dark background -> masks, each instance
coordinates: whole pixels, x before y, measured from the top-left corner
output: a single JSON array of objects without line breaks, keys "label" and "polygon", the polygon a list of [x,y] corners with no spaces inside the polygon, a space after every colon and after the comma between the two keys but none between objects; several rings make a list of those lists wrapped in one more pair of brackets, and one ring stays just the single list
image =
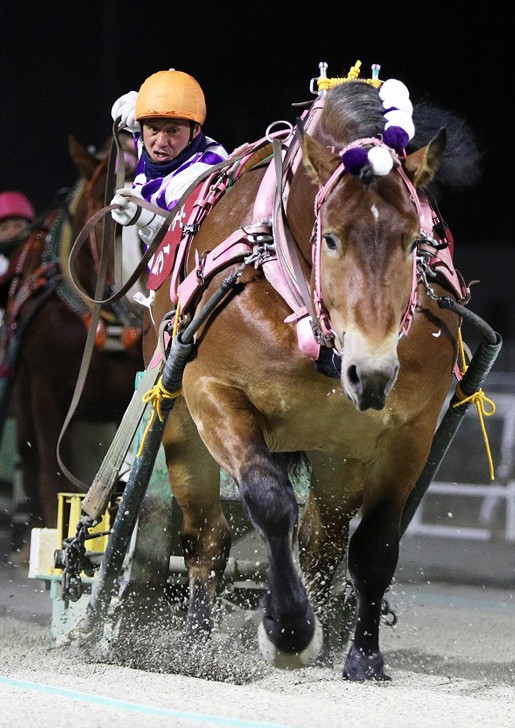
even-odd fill
[{"label": "dark background", "polygon": [[513,304],[509,303],[514,267],[513,162],[514,26],[507,10],[497,10],[493,3],[472,11],[470,3],[382,3],[317,2],[302,8],[293,2],[187,2],[92,0],[85,2],[30,2],[3,0],[1,5],[0,96],[3,135],[0,189],[22,189],[33,201],[39,213],[50,205],[57,190],[73,184],[77,174],[68,156],[67,139],[70,132],[86,145],[101,146],[111,132],[111,103],[124,92],[137,89],[150,73],[171,67],[190,72],[205,89],[208,112],[204,130],[231,150],[243,142],[262,137],[268,124],[276,119],[296,120],[293,103],[315,98],[309,93],[309,79],[318,76],[318,62],[327,61],[329,76],[343,76],[358,58],[363,62],[362,76],[369,76],[371,63],[381,63],[381,78],[397,77],[406,83],[414,100],[425,96],[469,120],[484,156],[482,177],[471,191],[449,195],[440,205],[456,240],[458,261],[467,279],[484,277],[478,313],[495,317],[492,324],[515,338]]}]

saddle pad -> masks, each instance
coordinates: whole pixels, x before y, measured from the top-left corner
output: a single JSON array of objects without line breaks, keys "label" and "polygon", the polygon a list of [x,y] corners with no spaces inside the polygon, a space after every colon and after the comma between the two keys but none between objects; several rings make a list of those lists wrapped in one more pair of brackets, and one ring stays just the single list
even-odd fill
[{"label": "saddle pad", "polygon": [[183,231],[192,214],[196,202],[200,195],[204,183],[200,183],[188,197],[176,214],[171,223],[168,230],[161,243],[151,260],[147,288],[151,290],[157,290],[171,273],[174,264],[178,246],[183,236]]}]

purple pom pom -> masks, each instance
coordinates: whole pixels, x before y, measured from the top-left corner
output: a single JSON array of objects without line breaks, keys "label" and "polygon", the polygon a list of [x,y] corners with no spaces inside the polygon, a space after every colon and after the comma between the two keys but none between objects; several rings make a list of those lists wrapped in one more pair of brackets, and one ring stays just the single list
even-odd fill
[{"label": "purple pom pom", "polygon": [[360,173],[364,166],[368,164],[368,152],[362,147],[358,146],[347,150],[342,155],[342,162],[346,171],[354,175],[358,175]]},{"label": "purple pom pom", "polygon": [[409,137],[406,131],[402,128],[398,126],[390,126],[383,132],[383,140],[386,145],[395,150],[398,154],[402,154],[406,147],[409,141]]}]

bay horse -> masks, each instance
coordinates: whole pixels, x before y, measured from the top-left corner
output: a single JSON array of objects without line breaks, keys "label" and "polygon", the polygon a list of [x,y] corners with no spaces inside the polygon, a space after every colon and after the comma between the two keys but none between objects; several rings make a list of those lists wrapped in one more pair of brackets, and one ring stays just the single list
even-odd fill
[{"label": "bay horse", "polygon": [[[10,266],[11,282],[5,315],[7,346],[16,338],[17,354],[13,366],[4,358],[3,374],[14,379],[11,405],[16,418],[17,444],[26,501],[18,506],[27,515],[29,527],[57,527],[58,491],[75,491],[57,461],[57,444],[72,400],[83,355],[92,307],[78,293],[69,276],[67,260],[71,245],[90,217],[103,206],[108,166],[108,145],[97,155],[69,136],[69,152],[80,176],[65,198],[38,221],[27,240],[13,256]],[[143,316],[127,297],[120,301],[116,309],[107,307],[102,311],[84,389],[72,422],[118,423],[133,394],[136,373],[142,368],[141,329]],[[96,286],[101,230],[97,230],[77,259],[74,273],[85,293],[92,297]],[[71,451],[80,452],[80,443],[72,442],[68,429],[62,440],[62,462],[70,464]],[[112,265],[110,261],[107,285],[112,285]],[[136,166],[133,152],[125,161]]]},{"label": "bay horse", "polygon": [[[183,512],[181,538],[189,579],[189,598],[184,630],[187,639],[202,641],[211,635],[213,601],[231,549],[231,535],[220,498],[220,467],[238,486],[244,511],[264,543],[269,570],[258,632],[260,651],[276,667],[299,668],[324,657],[328,610],[338,569],[346,560],[356,597],[356,627],[342,672],[348,681],[387,680],[379,639],[382,604],[398,563],[402,509],[428,457],[437,420],[451,384],[458,346],[459,316],[437,306],[436,297],[446,294],[465,300],[463,287],[449,285],[438,262],[436,273],[424,274],[452,242],[433,210],[427,219],[426,191],[449,185],[466,187],[477,175],[478,151],[469,128],[451,114],[423,102],[415,106],[413,118],[418,131],[404,156],[390,150],[391,170],[380,175],[367,163],[358,175],[345,170],[342,153],[353,147],[383,146],[384,110],[376,88],[359,80],[345,82],[325,92],[318,125],[297,125],[299,162],[283,174],[284,219],[299,260],[295,275],[304,277],[311,300],[306,303],[321,354],[316,362],[299,345],[298,325],[307,310],[295,313],[265,271],[264,261],[275,255],[270,235],[266,250],[232,262],[209,277],[203,267],[225,241],[244,240],[256,244],[256,206],[271,165],[258,165],[237,178],[206,217],[191,243],[180,281],[197,280],[196,304],[199,310],[233,273],[238,282],[197,331],[194,349],[183,370],[181,392],[165,425],[162,439],[173,494]],[[169,277],[157,289],[152,309],[156,327],[143,335],[147,364],[164,318],[174,312],[180,328],[181,284],[176,290]],[[309,493],[301,509],[292,486],[292,466],[304,457],[310,472]],[[349,539],[349,524],[357,514],[359,523]],[[287,157],[293,141],[282,143]]]}]

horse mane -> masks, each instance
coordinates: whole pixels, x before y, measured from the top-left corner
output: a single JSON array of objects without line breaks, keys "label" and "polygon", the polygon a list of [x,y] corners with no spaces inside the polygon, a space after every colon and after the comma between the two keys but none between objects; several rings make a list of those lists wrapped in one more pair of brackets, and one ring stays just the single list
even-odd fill
[{"label": "horse mane", "polygon": [[[413,119],[415,127],[415,135],[406,149],[408,154],[424,146],[445,126],[447,134],[447,147],[439,169],[428,189],[433,195],[437,195],[444,188],[464,189],[476,183],[481,173],[480,162],[482,157],[473,132],[467,121],[451,111],[427,100],[413,102]],[[359,81],[349,81],[336,86],[327,93],[321,124],[321,140],[328,146],[342,147],[359,138],[381,135],[384,129],[384,109],[377,90],[369,84]]]},{"label": "horse mane", "polygon": [[428,100],[422,100],[414,103],[413,118],[415,129],[415,136],[408,146],[407,151],[409,153],[427,144],[440,128],[445,127],[447,134],[447,145],[445,153],[435,179],[435,187],[440,188],[448,188],[463,189],[473,186],[478,180],[482,171],[481,166],[482,154],[478,146],[474,133],[466,120],[450,110],[435,104]]}]

